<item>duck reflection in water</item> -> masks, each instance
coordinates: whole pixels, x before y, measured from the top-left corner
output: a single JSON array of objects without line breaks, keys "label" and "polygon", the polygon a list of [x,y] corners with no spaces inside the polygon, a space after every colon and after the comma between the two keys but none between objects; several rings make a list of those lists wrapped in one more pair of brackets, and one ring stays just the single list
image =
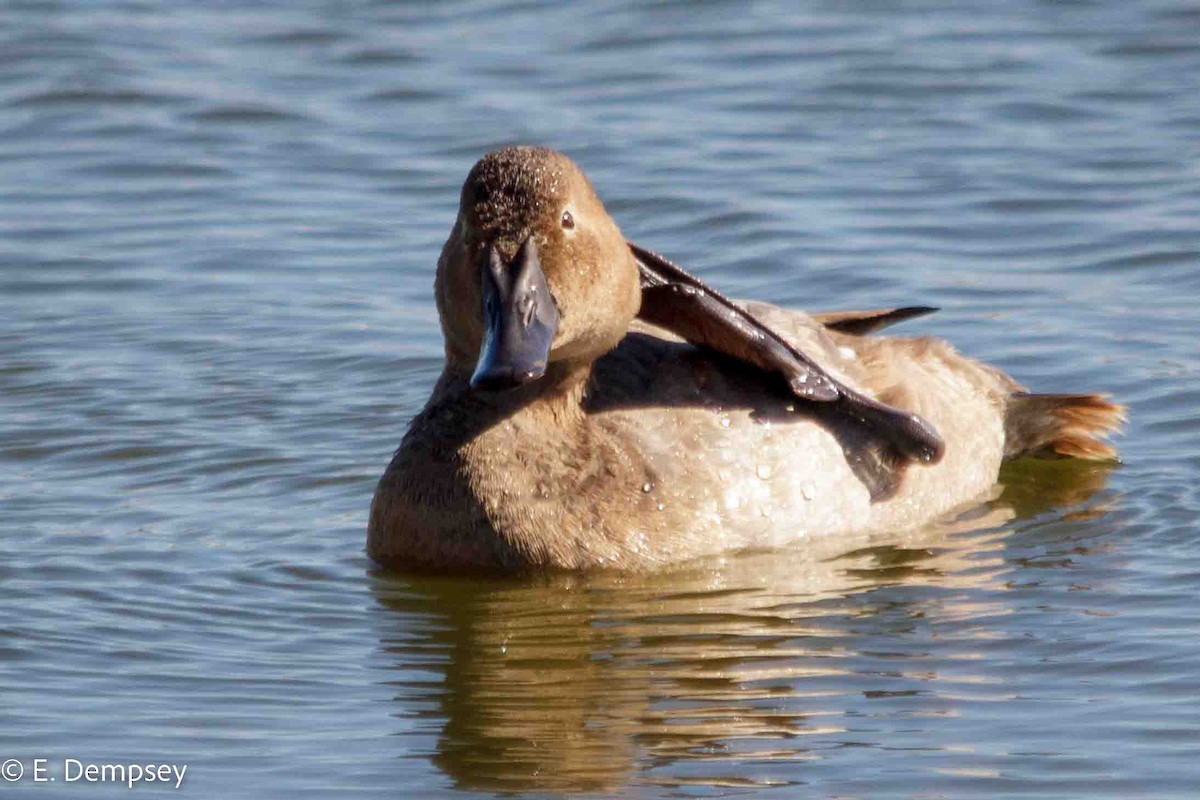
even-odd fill
[{"label": "duck reflection in water", "polygon": [[[1111,499],[1102,491],[1111,466],[1075,462],[1016,462],[1002,477],[1009,483],[995,500],[952,523],[907,534],[806,542],[802,548],[748,552],[695,562],[672,572],[644,574],[596,573],[489,579],[397,577],[379,573],[372,583],[377,600],[386,610],[380,645],[394,657],[403,709],[436,697],[436,715],[444,719],[433,760],[460,788],[489,791],[609,791],[627,784],[754,786],[744,764],[752,762],[765,785],[796,780],[798,761],[817,760],[868,735],[847,725],[863,698],[907,695],[931,714],[951,713],[928,654],[914,650],[913,634],[944,619],[999,614],[992,591],[1013,580],[1013,571],[1029,568],[1009,551],[1008,536],[1017,526],[1029,531],[1071,524],[1084,536],[1077,519],[1102,515]],[[426,680],[432,663],[442,673],[440,685]],[[976,663],[966,656],[954,663],[958,672]]]}]

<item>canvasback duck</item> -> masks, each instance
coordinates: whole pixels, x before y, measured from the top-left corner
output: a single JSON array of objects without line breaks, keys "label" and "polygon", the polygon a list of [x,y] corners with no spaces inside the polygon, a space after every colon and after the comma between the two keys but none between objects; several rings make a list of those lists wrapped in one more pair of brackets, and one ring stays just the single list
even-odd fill
[{"label": "canvasback duck", "polygon": [[940,339],[877,337],[878,328],[933,310],[915,308],[810,315],[761,303],[732,303],[668,261],[626,241],[580,169],[561,153],[538,147],[511,147],[487,155],[473,167],[462,188],[458,215],[437,264],[435,295],[445,342],[445,367],[424,409],[416,415],[375,491],[368,525],[367,554],[383,565],[429,571],[515,571],[542,568],[651,568],[735,548],[780,546],[802,538],[914,529],[988,495],[1003,459],[1022,455],[1115,459],[1103,436],[1120,425],[1125,410],[1100,395],[1032,395],[1000,370],[963,356]]}]

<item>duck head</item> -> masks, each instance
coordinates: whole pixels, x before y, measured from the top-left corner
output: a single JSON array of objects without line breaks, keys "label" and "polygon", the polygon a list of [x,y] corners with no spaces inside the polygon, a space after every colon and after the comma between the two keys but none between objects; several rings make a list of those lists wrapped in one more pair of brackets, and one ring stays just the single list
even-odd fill
[{"label": "duck head", "polygon": [[449,366],[470,375],[471,387],[484,391],[515,387],[536,380],[557,367],[572,369],[591,362],[621,341],[638,310],[641,297],[638,266],[623,237],[580,169],[568,157],[544,147],[509,147],[486,155],[474,166],[463,185],[457,219],[439,259],[435,291]]}]

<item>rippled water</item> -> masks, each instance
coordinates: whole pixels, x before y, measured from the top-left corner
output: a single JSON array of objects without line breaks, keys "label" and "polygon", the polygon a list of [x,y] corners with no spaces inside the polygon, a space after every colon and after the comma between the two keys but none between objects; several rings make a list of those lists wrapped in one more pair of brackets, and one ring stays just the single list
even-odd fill
[{"label": "rippled water", "polygon": [[[1196,606],[1200,457],[1200,13],[1191,2],[965,3],[641,4],[279,2],[271,5],[11,1],[0,15],[0,758],[188,763],[187,793],[212,797],[463,796],[535,790],[628,796],[997,797],[1193,797],[1200,779],[1200,628]],[[932,303],[943,313],[907,327],[943,335],[1042,390],[1108,390],[1132,408],[1120,469],[1021,465],[1006,473],[1004,494],[969,518],[916,534],[747,554],[667,574],[482,582],[379,574],[362,554],[372,485],[440,367],[440,343],[430,296],[433,266],[469,165],[490,147],[533,140],[565,149],[586,168],[629,237],[674,257],[731,294],[815,309]],[[124,787],[72,787],[71,796],[126,796]],[[25,781],[24,795],[53,798],[67,787]]]}]

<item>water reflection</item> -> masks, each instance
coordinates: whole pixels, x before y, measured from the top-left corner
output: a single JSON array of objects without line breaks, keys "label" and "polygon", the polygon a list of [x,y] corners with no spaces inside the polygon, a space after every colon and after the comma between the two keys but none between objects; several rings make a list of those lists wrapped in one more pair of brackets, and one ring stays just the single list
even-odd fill
[{"label": "water reflection", "polygon": [[[417,706],[441,729],[431,758],[459,787],[492,791],[606,791],[628,783],[723,786],[772,785],[796,781],[795,762],[821,760],[839,749],[878,743],[860,726],[862,701],[908,702],[903,713],[914,718],[954,714],[955,695],[987,680],[971,666],[982,658],[969,646],[932,654],[910,635],[932,619],[983,619],[1004,613],[993,590],[979,599],[960,589],[997,589],[1010,579],[1014,561],[1005,555],[1009,520],[1046,515],[1057,523],[1079,513],[1103,514],[1104,503],[1096,500],[1108,470],[1065,464],[1017,464],[1004,475],[1009,485],[993,501],[947,524],[912,534],[813,543],[788,551],[752,552],[700,562],[674,572],[649,575],[556,575],[523,580],[458,580],[378,576],[372,581],[376,600],[387,609],[379,639],[393,662],[398,716]],[[972,627],[968,639],[987,639],[986,621]]]}]

